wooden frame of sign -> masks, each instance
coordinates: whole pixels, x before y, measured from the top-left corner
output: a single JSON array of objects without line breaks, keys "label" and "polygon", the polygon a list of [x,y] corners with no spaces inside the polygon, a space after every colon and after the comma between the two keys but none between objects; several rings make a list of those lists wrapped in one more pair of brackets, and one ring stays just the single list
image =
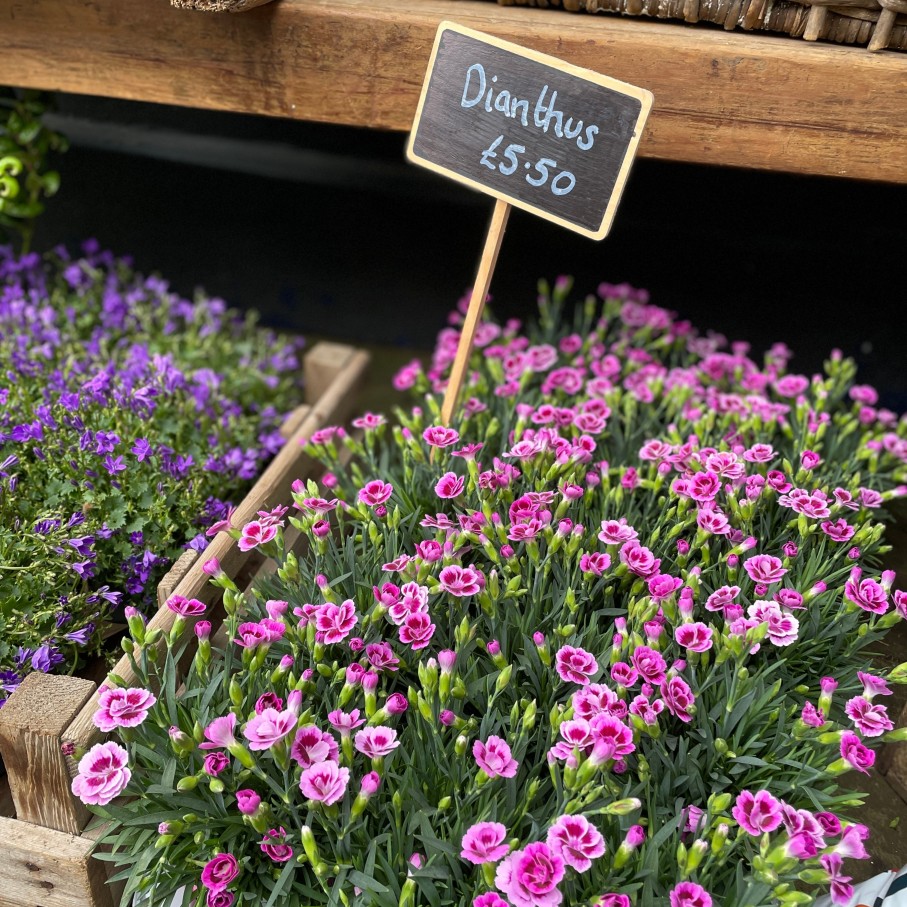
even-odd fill
[{"label": "wooden frame of sign", "polygon": [[653,100],[651,92],[445,20],[439,25],[407,148],[408,160],[497,198],[441,409],[441,422],[449,426],[463,383],[511,207],[515,206],[593,239],[603,239],[609,230]]},{"label": "wooden frame of sign", "polygon": [[409,160],[588,237],[601,240],[609,230],[654,97],[648,91],[451,22],[442,22],[438,29],[407,150]]}]

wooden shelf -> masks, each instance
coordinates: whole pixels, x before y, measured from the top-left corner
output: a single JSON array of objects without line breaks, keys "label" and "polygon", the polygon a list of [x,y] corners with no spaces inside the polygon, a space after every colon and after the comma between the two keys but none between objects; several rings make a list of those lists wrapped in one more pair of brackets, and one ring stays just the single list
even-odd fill
[{"label": "wooden shelf", "polygon": [[0,84],[5,84],[402,131],[410,128],[436,27],[443,18],[453,20],[654,91],[655,105],[639,151],[645,157],[907,183],[907,54],[808,43],[801,40],[634,19],[501,6],[484,0],[280,0],[238,15],[175,11],[163,0],[0,0]]}]

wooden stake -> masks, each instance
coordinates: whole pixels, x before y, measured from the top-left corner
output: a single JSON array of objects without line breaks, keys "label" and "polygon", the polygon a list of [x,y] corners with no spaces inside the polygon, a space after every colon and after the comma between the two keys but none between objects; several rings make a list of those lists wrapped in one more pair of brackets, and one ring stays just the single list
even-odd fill
[{"label": "wooden stake", "polygon": [[485,307],[485,302],[511,208],[509,204],[499,199],[496,203],[491,219],[482,255],[458,346],[442,408],[441,421],[443,425],[449,425],[463,384],[471,355],[476,331]]}]

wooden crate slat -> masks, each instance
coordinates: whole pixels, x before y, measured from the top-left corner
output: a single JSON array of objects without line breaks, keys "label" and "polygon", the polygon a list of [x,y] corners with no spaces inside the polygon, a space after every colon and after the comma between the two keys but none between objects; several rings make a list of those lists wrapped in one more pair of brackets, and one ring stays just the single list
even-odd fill
[{"label": "wooden crate slat", "polygon": [[91,839],[37,826],[19,819],[0,818],[0,841],[3,847],[0,862],[0,907],[113,907],[111,892],[106,884],[107,872],[104,864],[90,858],[93,845]]},{"label": "wooden crate slat", "polygon": [[97,685],[85,679],[34,672],[26,677],[16,692],[0,711],[0,747],[17,816],[20,820],[71,834],[79,833],[89,818],[89,811],[71,792],[69,770],[61,748],[63,734],[71,719],[92,697]]},{"label": "wooden crate slat", "polygon": [[503,7],[485,0],[281,0],[236,16],[192,15],[156,3],[127,0],[0,0],[4,47],[0,57],[0,83],[181,105],[405,131],[411,126],[438,22],[449,19],[651,90],[656,102],[639,150],[644,157],[907,183],[907,53],[870,54],[863,48],[811,43],[789,38],[615,16],[571,14],[556,10]]}]

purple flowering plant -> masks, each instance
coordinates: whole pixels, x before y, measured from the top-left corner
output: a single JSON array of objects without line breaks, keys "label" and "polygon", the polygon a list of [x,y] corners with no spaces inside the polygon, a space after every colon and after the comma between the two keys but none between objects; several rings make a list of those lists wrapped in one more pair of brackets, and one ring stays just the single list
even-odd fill
[{"label": "purple flowering plant", "polygon": [[44,260],[36,254],[17,255],[0,246],[0,558],[0,706],[29,670],[73,669],[82,655],[97,650],[115,608],[151,604],[156,582],[184,544],[203,549],[208,531],[227,515],[231,499],[242,493],[281,444],[280,418],[298,399],[298,341],[279,339],[228,309],[221,300],[200,296],[192,302],[170,291],[161,278],[143,276],[92,242],[76,258],[59,249]]},{"label": "purple flowering plant", "polygon": [[[905,740],[883,705],[891,683],[907,683],[907,664],[876,674],[866,648],[907,613],[907,594],[878,563],[885,551],[882,507],[905,492],[905,422],[875,408],[873,389],[853,384],[853,364],[832,355],[820,377],[790,374],[787,349],[775,346],[761,364],[715,335],[701,336],[630,288],[605,286],[579,310],[574,328],[561,326],[566,281],[541,297],[541,324],[524,335],[517,324],[481,326],[464,410],[453,426],[439,425],[440,401],[457,334],[443,331],[429,372],[411,363],[395,379],[423,396],[395,425],[370,413],[353,422],[359,433],[323,428],[308,443],[328,470],[321,481],[295,484],[293,509],[276,508],[234,532],[242,549],[259,549],[275,561],[275,572],[244,591],[213,561],[205,567],[224,594],[224,633],[214,633],[203,603],[172,600],[178,619],[160,654],[140,623],[134,625],[136,688],[111,677],[95,722],[120,738],[82,754],[73,790],[110,823],[105,839],[130,893],[142,889],[157,906],[182,889],[182,903],[226,907],[236,903],[478,907],[799,905],[828,889],[836,903],[848,903],[852,889],[845,860],[868,856],[860,794],[841,786],[842,774],[870,772],[878,743]],[[175,666],[194,648],[189,671],[179,684]],[[180,626],[196,619],[194,637]]]}]

